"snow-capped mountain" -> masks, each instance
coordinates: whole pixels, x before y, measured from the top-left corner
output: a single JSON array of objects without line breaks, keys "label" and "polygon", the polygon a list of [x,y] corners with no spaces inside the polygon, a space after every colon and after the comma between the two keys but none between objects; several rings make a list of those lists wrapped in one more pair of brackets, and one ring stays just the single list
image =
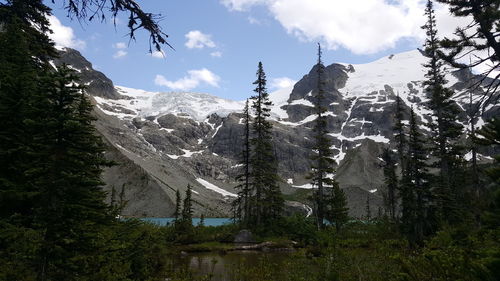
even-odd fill
[{"label": "snow-capped mountain", "polygon": [[229,113],[238,111],[243,108],[244,103],[220,98],[208,94],[185,92],[151,92],[119,86],[115,86],[116,90],[122,97],[118,99],[108,99],[99,97],[95,97],[99,107],[108,114],[119,117],[120,119],[129,120],[138,117],[143,118],[155,116],[161,116],[167,114],[171,114],[188,117],[198,121],[203,121],[208,116],[212,114],[216,114],[222,117],[226,117]]},{"label": "snow-capped mountain", "polygon": [[[81,75],[83,81],[88,87],[88,92],[96,101],[97,129],[110,145],[109,158],[123,164],[107,170],[104,176],[108,190],[112,186],[124,188],[129,202],[124,214],[137,215],[167,216],[174,212],[172,201],[176,189],[184,190],[188,183],[193,186],[196,212],[208,215],[224,215],[228,213],[229,203],[234,195],[234,178],[239,172],[238,160],[241,150],[243,128],[241,112],[245,103],[241,101],[232,101],[201,93],[151,92],[113,85],[103,74],[93,70],[90,64],[76,51],[67,49],[55,63],[69,62]],[[422,120],[428,120],[430,112],[425,107],[426,98],[422,87],[425,71],[422,65],[428,59],[418,50],[388,56],[367,64],[331,64],[325,68],[325,81],[327,117],[338,167],[335,175],[341,186],[346,190],[352,215],[362,215],[365,210],[366,197],[370,196],[374,211],[381,202],[381,194],[375,191],[383,185],[380,155],[383,147],[387,146],[392,138],[394,106],[397,94],[405,102],[406,116],[412,106]],[[300,188],[311,188],[305,178],[310,168],[311,130],[315,117],[313,105],[317,84],[316,68],[314,68],[291,88],[271,93],[274,145],[280,173],[283,179],[282,189],[285,194],[293,194]],[[470,107],[468,93],[464,90],[473,75],[465,71],[451,71],[447,74],[448,86],[456,90],[456,100],[463,111],[456,119],[467,126],[467,111]],[[499,114],[500,108],[492,106],[484,112],[483,119]],[[483,118],[479,118],[476,122],[481,126]],[[482,89],[478,89],[475,97],[479,96]],[[290,203],[297,210],[297,203]],[[308,210],[307,206],[303,206],[303,212]]]}]

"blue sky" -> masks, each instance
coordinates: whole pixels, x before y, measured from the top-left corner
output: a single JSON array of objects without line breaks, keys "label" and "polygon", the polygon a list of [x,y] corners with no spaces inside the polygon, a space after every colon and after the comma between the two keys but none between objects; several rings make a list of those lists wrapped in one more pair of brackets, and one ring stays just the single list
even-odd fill
[{"label": "blue sky", "polygon": [[[267,75],[269,92],[299,79],[308,72],[316,60],[316,42],[321,42],[324,47],[324,63],[329,64],[335,62],[366,63],[387,55],[413,49],[421,45],[423,34],[419,27],[423,24],[423,1],[417,0],[316,0],[166,0],[162,1],[138,1],[145,11],[162,14],[161,26],[169,36],[169,42],[175,49],[164,48],[165,57],[149,54],[148,37],[144,31],[137,33],[137,41],[128,41],[125,14],[118,17],[116,28],[110,17],[104,24],[98,21],[89,23],[68,19],[60,1],[52,6],[55,17],[51,21],[55,33],[53,37],[57,44],[77,48],[99,70],[106,74],[117,85],[153,91],[188,91],[209,93],[221,97],[240,101],[251,95],[258,61],[262,61]],[[444,8],[438,7],[438,21],[445,33],[450,32],[456,25]]]}]

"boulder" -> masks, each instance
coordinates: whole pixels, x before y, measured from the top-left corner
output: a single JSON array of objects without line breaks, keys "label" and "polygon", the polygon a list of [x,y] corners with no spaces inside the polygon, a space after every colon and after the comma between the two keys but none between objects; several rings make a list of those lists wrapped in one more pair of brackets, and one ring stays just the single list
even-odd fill
[{"label": "boulder", "polygon": [[242,230],[235,236],[234,243],[255,243],[255,241],[251,232],[251,231],[245,229],[243,230]]}]

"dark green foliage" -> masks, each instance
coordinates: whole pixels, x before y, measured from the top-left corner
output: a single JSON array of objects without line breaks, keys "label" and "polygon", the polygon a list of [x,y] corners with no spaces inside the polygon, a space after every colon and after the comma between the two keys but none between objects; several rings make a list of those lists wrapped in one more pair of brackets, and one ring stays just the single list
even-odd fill
[{"label": "dark green foliage", "polygon": [[396,172],[396,162],[389,148],[385,148],[382,155],[382,159],[384,162],[383,166],[385,189],[383,192],[385,213],[388,214],[392,222],[396,222],[397,217],[398,197],[397,191],[398,187],[398,180]]},{"label": "dark green foliage", "polygon": [[331,189],[331,194],[327,197],[325,218],[335,226],[337,233],[341,230],[343,226],[349,220],[348,214],[347,199],[345,194],[343,190],[339,186],[336,181]]},{"label": "dark green foliage", "polygon": [[[457,27],[455,34],[455,38],[450,39],[446,38],[439,43],[448,52],[439,52],[439,55],[454,67],[463,68],[470,68],[480,65],[485,66],[482,78],[477,79],[472,81],[471,90],[481,90],[477,88],[482,85],[485,89],[483,97],[479,103],[485,107],[489,104],[495,104],[500,96],[495,94],[500,84],[498,81],[500,74],[493,72],[500,67],[500,38],[498,34],[500,31],[500,1],[496,0],[437,0],[437,1],[448,5],[449,10],[453,16],[460,17],[471,17],[473,20],[465,26]],[[459,60],[465,56],[467,59],[469,54],[473,54],[469,59]],[[487,79],[488,75],[495,79]]]},{"label": "dark green foliage", "polygon": [[191,194],[192,196],[191,186],[188,184],[185,195],[184,201],[183,203],[182,216],[181,220],[187,222],[187,223],[192,225],[192,215],[193,217],[192,203]]},{"label": "dark green foliage", "polygon": [[233,207],[236,218],[244,225],[248,225],[252,216],[251,201],[251,190],[250,179],[251,175],[250,170],[250,158],[251,154],[250,133],[250,126],[251,118],[249,110],[249,102],[247,98],[245,105],[243,113],[243,118],[244,128],[243,149],[241,153],[241,164],[243,169],[242,174],[238,175],[236,179],[240,183],[235,187],[240,190],[238,192],[238,197],[233,203]]},{"label": "dark green foliage", "polygon": [[35,185],[40,188],[35,210],[34,226],[44,233],[39,276],[43,280],[65,276],[88,275],[92,270],[81,265],[97,251],[101,233],[114,219],[109,207],[104,203],[105,195],[101,188],[100,175],[103,167],[109,163],[103,158],[104,147],[100,138],[95,134],[90,113],[92,108],[81,88],[72,83],[77,78],[64,66],[48,75],[47,102],[42,121],[38,126],[43,132],[38,140],[40,150],[36,152],[38,160],[28,172],[36,178]]},{"label": "dark green foliage", "polygon": [[252,107],[254,111],[255,115],[253,126],[253,136],[250,141],[252,149],[250,160],[251,171],[250,175],[252,191],[252,208],[251,212],[253,221],[255,226],[259,226],[262,224],[268,224],[281,216],[284,203],[278,183],[280,179],[277,173],[277,164],[273,148],[271,131],[272,125],[267,119],[270,114],[270,107],[272,104],[269,99],[266,87],[266,76],[261,62],[258,63],[257,79],[253,84],[257,86],[253,91],[257,94],[251,98],[253,101]]},{"label": "dark green foliage", "polygon": [[405,235],[412,245],[423,245],[424,237],[432,232],[434,217],[434,213],[432,203],[433,199],[430,189],[429,181],[430,177],[427,170],[427,166],[426,162],[428,154],[425,147],[425,142],[418,128],[415,112],[411,108],[408,142],[407,164],[405,173],[402,179],[400,191],[402,202],[402,211],[401,226]]},{"label": "dark green foliage", "polygon": [[307,177],[312,180],[312,185],[318,188],[314,193],[315,213],[318,227],[323,228],[327,210],[328,196],[336,197],[332,188],[338,185],[332,177],[334,170],[335,161],[333,158],[333,153],[331,149],[332,144],[330,139],[328,138],[327,121],[325,114],[327,110],[324,104],[325,95],[324,84],[324,66],[321,57],[321,47],[318,43],[318,60],[316,65],[316,69],[318,77],[317,87],[317,91],[314,104],[317,117],[316,118],[314,128],[314,143],[312,147],[313,152],[312,159],[311,173]]},{"label": "dark green foliage", "polygon": [[176,207],[174,214],[175,222],[177,223],[181,216],[181,196],[179,190],[176,190],[176,200],[175,209]]},{"label": "dark green foliage", "polygon": [[452,280],[475,281],[498,280],[499,274],[495,275],[495,269],[489,268],[491,258],[488,253],[500,246],[494,237],[480,235],[457,229],[447,229],[437,233],[435,237],[430,240],[425,247],[418,252],[411,255],[399,255],[398,260],[401,267],[397,275],[397,280],[419,281],[434,280]]},{"label": "dark green foliage", "polygon": [[[490,195],[487,209],[484,215],[484,223],[491,228],[498,228],[500,225],[500,155],[495,155],[495,161],[486,171],[486,173],[492,181],[486,193]],[[494,118],[484,125],[477,133],[483,138],[479,138],[475,141],[483,145],[500,146],[500,118]]]},{"label": "dark green foliage", "polygon": [[463,127],[456,120],[459,110],[458,105],[453,101],[452,97],[454,93],[450,89],[445,87],[446,81],[444,75],[443,62],[438,55],[439,43],[432,1],[429,0],[426,9],[427,22],[422,28],[426,30],[427,38],[424,45],[426,54],[429,58],[429,62],[423,65],[427,68],[426,79],[424,82],[425,89],[429,99],[427,106],[432,110],[435,121],[428,123],[432,133],[432,154],[436,159],[434,165],[438,170],[439,174],[435,182],[435,190],[437,207],[441,221],[445,223],[458,223],[462,217],[458,202],[459,198],[464,196],[464,191],[457,188],[463,181],[459,176],[464,174],[463,167],[463,148],[458,142],[461,135]]},{"label": "dark green foliage", "polygon": [[401,170],[401,174],[405,174],[406,169],[406,153],[407,139],[403,122],[403,114],[402,101],[398,94],[396,98],[395,117],[394,115],[395,123],[393,129],[394,133],[394,137],[396,144],[398,157]]}]

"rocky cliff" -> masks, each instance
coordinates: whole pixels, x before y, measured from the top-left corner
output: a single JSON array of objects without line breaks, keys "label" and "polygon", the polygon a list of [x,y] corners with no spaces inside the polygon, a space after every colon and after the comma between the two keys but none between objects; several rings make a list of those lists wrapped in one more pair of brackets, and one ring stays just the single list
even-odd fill
[{"label": "rocky cliff", "polygon": [[[108,157],[118,164],[106,170],[103,176],[108,193],[122,193],[126,204],[123,214],[133,216],[171,216],[174,210],[173,205],[175,190],[184,191],[188,183],[193,187],[195,213],[210,216],[227,216],[230,212],[229,204],[235,196],[234,179],[239,172],[238,158],[241,151],[243,128],[241,121],[243,102],[226,100],[211,95],[195,93],[154,93],[114,85],[105,75],[92,69],[92,65],[75,50],[65,49],[55,64],[67,63],[80,74],[89,94],[95,103],[96,127],[109,146]],[[392,133],[395,97],[399,95],[405,103],[406,116],[412,105],[421,120],[429,119],[429,112],[425,107],[426,98],[422,89],[424,54],[417,50],[386,57],[372,63],[360,65],[333,64],[326,67],[326,97],[324,106],[328,109],[328,124],[338,165],[335,177],[347,193],[351,215],[364,216],[368,196],[370,200],[373,215],[382,203],[381,194],[383,183],[380,154],[393,137]],[[280,90],[271,94],[273,131],[275,153],[278,159],[282,190],[290,200],[289,209],[306,213],[310,210],[302,194],[309,192],[311,187],[305,178],[310,166],[311,129],[315,118],[313,106],[317,82],[316,70],[314,66],[293,88]],[[456,119],[468,126],[469,95],[464,90],[474,75],[463,71],[448,71],[449,86],[457,90],[456,100],[463,111]],[[483,114],[484,118],[498,115],[500,107],[490,106]],[[478,118],[477,125],[483,124],[483,118]],[[479,97],[481,88],[474,94]]]}]

